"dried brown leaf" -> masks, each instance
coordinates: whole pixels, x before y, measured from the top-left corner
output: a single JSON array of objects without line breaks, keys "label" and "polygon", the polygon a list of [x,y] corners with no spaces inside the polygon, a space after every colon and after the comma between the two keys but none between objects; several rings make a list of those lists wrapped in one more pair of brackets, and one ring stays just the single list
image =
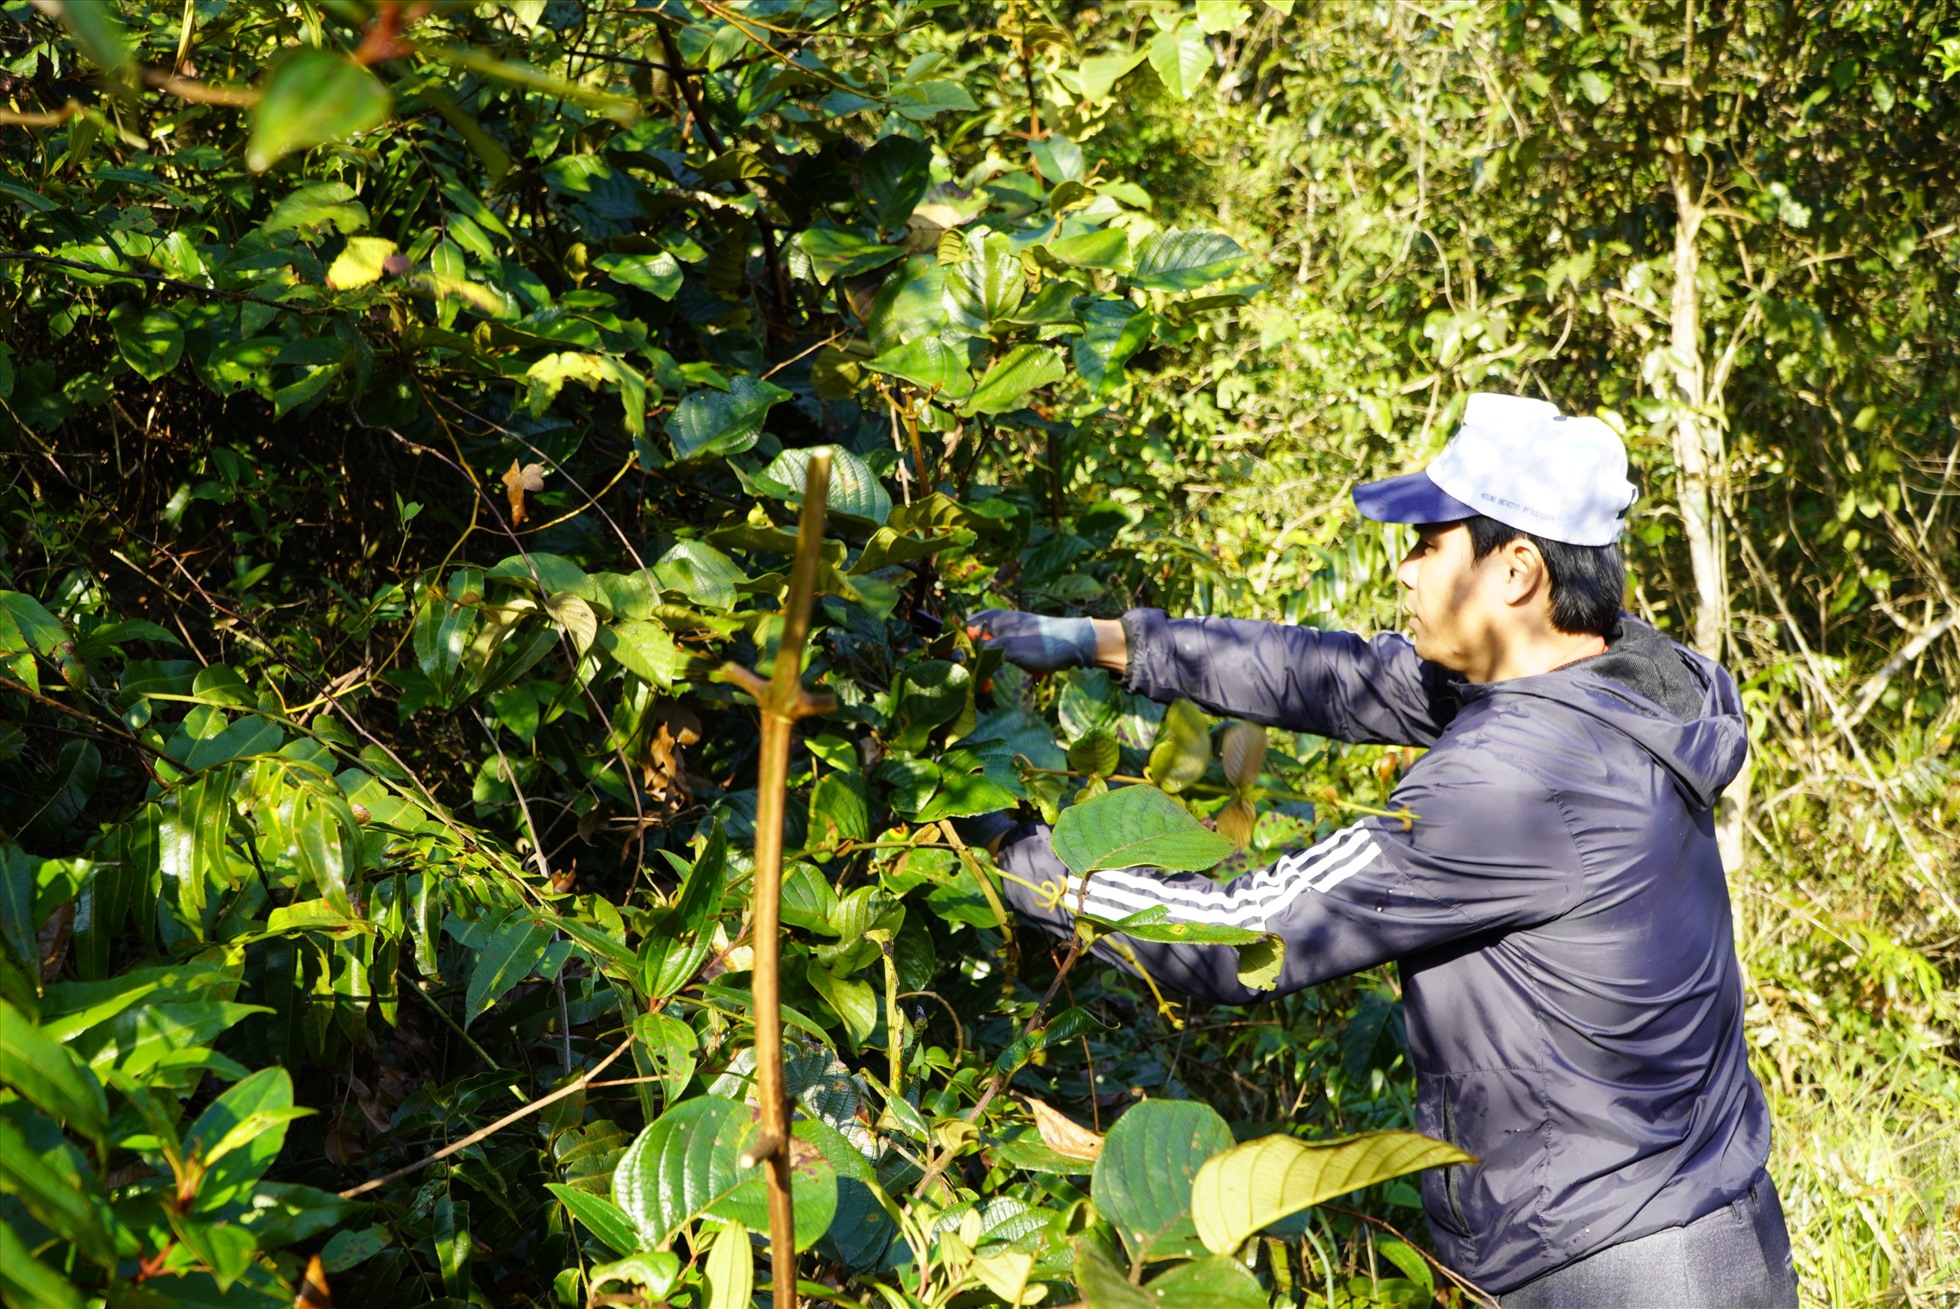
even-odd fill
[{"label": "dried brown leaf", "polygon": [[1069,1119],[1048,1105],[1031,1097],[1023,1097],[1033,1114],[1037,1130],[1044,1143],[1058,1154],[1079,1160],[1092,1161],[1098,1158],[1103,1145],[1103,1137]]}]

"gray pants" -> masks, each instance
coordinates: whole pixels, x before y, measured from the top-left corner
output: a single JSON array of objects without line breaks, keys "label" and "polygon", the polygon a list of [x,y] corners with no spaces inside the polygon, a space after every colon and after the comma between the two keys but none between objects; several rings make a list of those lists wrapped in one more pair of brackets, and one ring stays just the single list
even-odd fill
[{"label": "gray pants", "polygon": [[1683,1227],[1668,1229],[1607,1248],[1540,1277],[1500,1297],[1502,1309],[1798,1309],[1797,1287],[1784,1217],[1773,1182],[1764,1173],[1746,1194],[1728,1205]]}]

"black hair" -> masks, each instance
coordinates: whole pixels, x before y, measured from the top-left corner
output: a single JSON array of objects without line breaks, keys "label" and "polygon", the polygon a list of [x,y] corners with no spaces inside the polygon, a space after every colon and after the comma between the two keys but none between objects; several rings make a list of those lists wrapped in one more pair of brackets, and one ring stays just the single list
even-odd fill
[{"label": "black hair", "polygon": [[1470,533],[1474,560],[1482,560],[1496,550],[1522,538],[1531,542],[1544,561],[1550,581],[1551,621],[1555,629],[1568,633],[1591,633],[1609,637],[1617,627],[1626,585],[1624,563],[1618,545],[1582,546],[1547,539],[1480,514],[1461,521]]}]

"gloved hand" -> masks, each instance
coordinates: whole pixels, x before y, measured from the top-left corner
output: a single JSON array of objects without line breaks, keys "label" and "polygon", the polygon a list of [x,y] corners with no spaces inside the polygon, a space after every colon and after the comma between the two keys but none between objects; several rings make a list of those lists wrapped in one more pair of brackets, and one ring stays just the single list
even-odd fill
[{"label": "gloved hand", "polygon": [[988,609],[969,616],[968,633],[981,641],[984,648],[999,650],[1007,661],[1031,672],[1048,673],[1095,663],[1097,644],[1093,619],[1046,617],[1021,611]]}]

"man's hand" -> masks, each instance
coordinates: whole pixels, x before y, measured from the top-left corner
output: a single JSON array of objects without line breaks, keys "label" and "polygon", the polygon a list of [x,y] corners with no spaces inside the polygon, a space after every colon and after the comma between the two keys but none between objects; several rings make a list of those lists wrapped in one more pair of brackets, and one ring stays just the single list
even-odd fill
[{"label": "man's hand", "polygon": [[1051,618],[1021,611],[990,609],[971,615],[967,631],[987,648],[999,650],[1007,661],[1036,674],[1095,664],[1097,657],[1097,635],[1094,620],[1087,618]]}]

